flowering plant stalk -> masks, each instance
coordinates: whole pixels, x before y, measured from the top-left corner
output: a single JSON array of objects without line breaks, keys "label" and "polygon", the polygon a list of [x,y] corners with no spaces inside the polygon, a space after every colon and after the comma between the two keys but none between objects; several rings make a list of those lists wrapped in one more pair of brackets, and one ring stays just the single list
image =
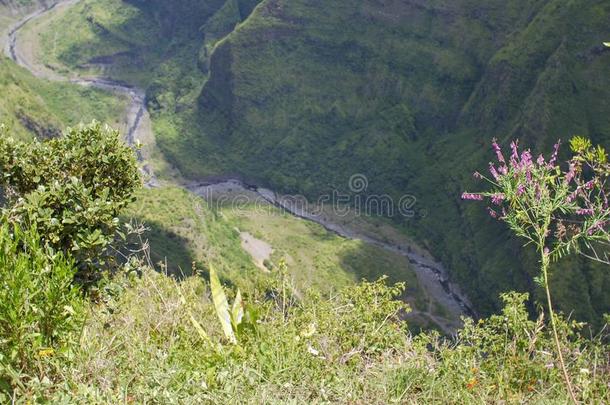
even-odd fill
[{"label": "flowering plant stalk", "polygon": [[608,204],[608,178],[610,171],[606,151],[600,146],[594,147],[589,140],[581,137],[575,137],[569,142],[574,156],[564,165],[557,162],[561,141],[556,143],[548,160],[541,154],[535,159],[529,149],[519,151],[518,140],[510,144],[511,153],[508,160],[494,138],[492,145],[498,162],[489,164],[490,176],[475,172],[473,176],[488,183],[491,187],[490,191],[475,193],[464,192],[461,197],[466,200],[488,200],[491,204],[486,208],[492,217],[505,222],[516,235],[526,240],[526,245],[534,245],[540,256],[540,272],[536,280],[545,290],[549,314],[558,356],[568,391],[573,401],[577,403],[564,361],[558,337],[549,284],[549,276],[551,263],[570,253],[579,253],[591,259],[610,264],[606,249],[610,241],[610,210]]}]

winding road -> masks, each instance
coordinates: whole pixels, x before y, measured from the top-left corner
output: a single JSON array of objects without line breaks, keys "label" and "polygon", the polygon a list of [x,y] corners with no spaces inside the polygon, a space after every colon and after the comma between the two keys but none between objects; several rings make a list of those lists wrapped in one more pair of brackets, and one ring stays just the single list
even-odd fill
[{"label": "winding road", "polygon": [[[449,316],[442,317],[433,313],[431,299],[428,310],[413,311],[435,322],[446,334],[453,334],[460,326],[458,319],[462,316],[477,317],[467,297],[460,291],[459,287],[449,281],[448,273],[442,265],[417,252],[410,244],[394,244],[385,242],[343,225],[334,222],[328,218],[306,212],[290,203],[290,200],[270,190],[254,185],[246,184],[234,179],[212,182],[201,181],[188,183],[183,187],[198,195],[205,197],[207,188],[222,184],[230,183],[235,187],[254,193],[267,202],[297,217],[318,223],[329,231],[349,239],[356,239],[406,257],[417,276],[420,285],[425,291],[427,295],[444,307]],[[19,31],[33,21],[60,7],[68,7],[78,3],[82,0],[61,0],[25,16],[8,30],[5,47],[5,54],[19,65],[27,69],[35,76],[43,79],[68,82],[83,86],[94,87],[126,96],[130,101],[126,114],[126,142],[133,147],[138,139],[154,139],[146,106],[145,91],[121,82],[101,77],[82,77],[72,78],[61,76],[56,72],[38,64],[23,50],[19,38]],[[138,158],[148,187],[157,187],[159,182],[144,155],[138,150]]]}]

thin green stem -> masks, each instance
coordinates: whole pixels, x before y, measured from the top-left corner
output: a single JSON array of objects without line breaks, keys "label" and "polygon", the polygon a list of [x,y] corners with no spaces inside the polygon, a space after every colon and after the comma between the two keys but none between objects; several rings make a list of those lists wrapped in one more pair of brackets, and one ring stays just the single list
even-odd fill
[{"label": "thin green stem", "polygon": [[578,404],[577,400],[574,393],[569,375],[564,361],[560,342],[558,336],[555,320],[555,315],[553,309],[549,285],[548,272],[550,261],[549,255],[544,252],[544,244],[542,244],[541,254],[542,270],[547,301],[551,324],[555,343],[558,356],[564,379],[566,383],[567,389],[573,403]]}]

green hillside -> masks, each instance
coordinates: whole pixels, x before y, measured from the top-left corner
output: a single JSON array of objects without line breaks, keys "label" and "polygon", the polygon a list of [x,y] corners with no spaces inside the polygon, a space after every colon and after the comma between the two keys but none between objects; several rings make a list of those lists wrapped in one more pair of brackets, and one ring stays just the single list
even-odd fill
[{"label": "green hillside", "polygon": [[[84,1],[55,23],[41,38],[51,50],[51,33],[68,21],[76,28],[54,44],[49,62],[70,70],[103,69],[108,74],[148,86],[148,98],[158,145],[183,174],[193,178],[232,173],[287,192],[298,192],[314,198],[330,190],[347,191],[348,179],[357,172],[368,176],[370,194],[387,194],[397,199],[406,193],[417,197],[415,218],[395,218],[395,224],[441,258],[483,314],[499,309],[499,293],[511,288],[537,292],[532,281],[534,260],[500,225],[459,201],[460,192],[472,186],[470,174],[489,162],[491,137],[506,141],[517,137],[536,151],[548,150],[556,139],[582,134],[605,146],[610,140],[609,66],[610,54],[602,45],[610,16],[610,5],[604,1],[519,0],[479,2],[470,0],[414,2],[266,0],[258,3],[229,0],[225,2],[176,2],[170,11],[159,1],[103,2]],[[610,308],[610,298],[601,293],[610,287],[609,272],[576,260],[561,266],[569,281],[557,286],[560,307],[581,319],[596,320]],[[96,62],[112,55],[119,55],[111,67]],[[127,56],[122,64],[120,53],[129,52],[139,57]],[[109,49],[90,46],[101,42]]]},{"label": "green hillside", "polygon": [[[71,126],[94,119],[108,123],[116,127],[121,127],[123,111],[126,107],[126,100],[111,94],[93,89],[88,89],[68,84],[54,83],[35,78],[24,69],[18,67],[2,54],[0,60],[0,122],[10,127],[13,136],[24,138],[35,136],[45,138],[59,135],[66,126]],[[44,2],[31,0],[21,0],[17,1],[0,1],[0,30],[3,34],[20,18],[39,6]],[[4,48],[4,36],[0,43]]]},{"label": "green hillside", "polygon": [[[602,45],[610,16],[610,4],[603,1],[512,1],[508,2],[442,1],[420,3],[360,1],[337,2],[265,1],[246,23],[217,45],[211,60],[211,73],[199,99],[197,131],[159,139],[159,144],[188,175],[197,176],[222,171],[234,171],[290,192],[304,192],[313,197],[332,188],[346,189],[350,175],[361,172],[369,178],[369,192],[397,197],[407,192],[418,197],[418,207],[430,213],[426,217],[400,222],[444,260],[484,313],[496,309],[497,295],[510,286],[532,289],[528,272],[532,261],[525,257],[513,260],[519,249],[516,243],[508,251],[496,249],[509,239],[500,226],[463,207],[458,199],[461,190],[470,186],[469,174],[489,161],[489,140],[495,136],[503,140],[517,137],[535,150],[549,149],[554,140],[581,133],[606,146],[610,141],[610,53]],[[570,273],[570,289],[560,289],[562,308],[584,319],[596,319],[610,307],[610,300],[597,290],[599,284],[610,287],[609,273],[573,263],[562,270]]]},{"label": "green hillside", "polygon": [[38,79],[6,58],[0,56],[0,92],[2,96],[0,100],[0,122],[11,128],[13,136],[24,138],[35,136],[39,138],[46,138],[60,135],[65,125],[73,126],[82,122],[88,122],[94,119],[108,123],[115,127],[120,127],[122,123],[122,117],[127,104],[125,99],[99,90],[77,86],[70,84],[54,83]]}]

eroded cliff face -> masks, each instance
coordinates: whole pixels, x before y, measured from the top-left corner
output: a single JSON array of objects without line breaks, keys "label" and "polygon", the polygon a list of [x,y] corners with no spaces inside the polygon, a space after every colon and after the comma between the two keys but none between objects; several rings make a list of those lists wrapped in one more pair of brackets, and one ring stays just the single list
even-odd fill
[{"label": "eroded cliff face", "polygon": [[[365,173],[370,180],[368,192],[398,196],[406,192],[417,195],[421,209],[427,213],[409,221],[399,220],[440,255],[484,311],[494,309],[498,292],[509,289],[532,289],[529,257],[511,258],[521,250],[516,242],[505,243],[509,236],[475,210],[463,207],[457,199],[462,188],[471,187],[470,172],[485,167],[489,153],[485,147],[494,136],[504,140],[517,137],[538,151],[549,149],[555,140],[579,133],[607,146],[610,139],[610,54],[601,45],[610,23],[610,2],[599,0],[539,0],[481,1],[351,0],[330,1],[264,0],[246,21],[211,49],[210,75],[199,99],[198,115],[205,130],[184,140],[205,139],[198,153],[203,157],[215,147],[222,147],[224,166],[286,190],[315,196],[332,188],[345,189],[352,173]],[[610,299],[598,296],[584,304],[566,292],[562,298],[565,308],[577,308],[586,319],[610,308]],[[569,271],[588,293],[582,263],[571,263]],[[610,286],[610,278],[601,274],[602,283]]]}]

